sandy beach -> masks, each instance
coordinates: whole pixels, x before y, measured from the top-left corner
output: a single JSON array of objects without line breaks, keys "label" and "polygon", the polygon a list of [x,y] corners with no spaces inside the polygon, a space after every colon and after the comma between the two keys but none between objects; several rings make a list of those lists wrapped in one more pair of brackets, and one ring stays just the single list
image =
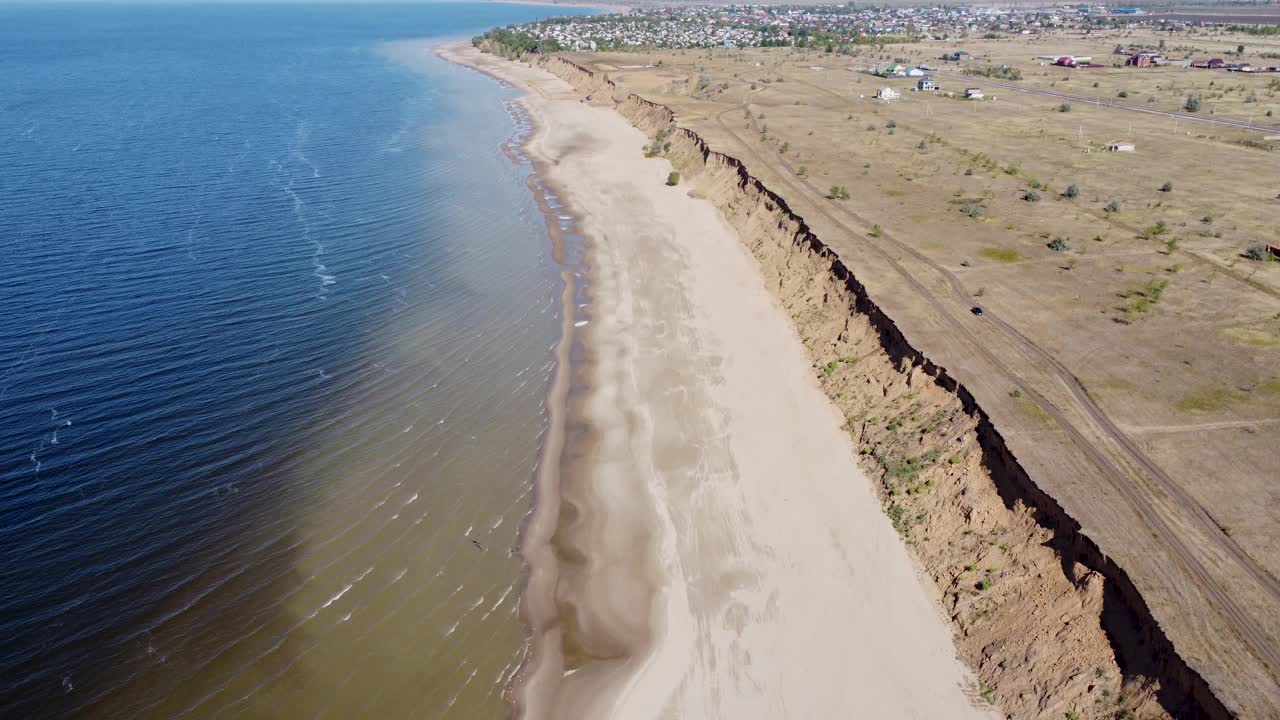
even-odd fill
[{"label": "sandy beach", "polygon": [[770,295],[750,254],[710,202],[694,197],[686,186],[667,187],[668,161],[643,157],[647,138],[613,110],[589,105],[566,84],[548,73],[488,56],[467,47],[450,47],[440,53],[527,90],[523,102],[537,128],[526,148],[548,186],[555,187],[589,239],[590,323],[573,330],[577,355],[556,499],[540,489],[541,504],[526,527],[522,550],[531,570],[523,611],[534,632],[531,655],[512,692],[521,716],[529,718],[983,718],[996,716],[955,654],[948,628],[859,467],[841,417],[820,389],[810,360],[784,311]]}]

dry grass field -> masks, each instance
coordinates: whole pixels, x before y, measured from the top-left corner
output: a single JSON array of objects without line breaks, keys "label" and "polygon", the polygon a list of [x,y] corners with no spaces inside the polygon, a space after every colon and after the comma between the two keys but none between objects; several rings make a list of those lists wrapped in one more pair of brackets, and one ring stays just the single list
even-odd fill
[{"label": "dry grass field", "polygon": [[[792,206],[851,267],[915,345],[969,386],[1029,471],[1133,577],[1179,650],[1218,687],[1230,687],[1245,716],[1264,717],[1280,705],[1280,452],[1280,262],[1249,260],[1243,253],[1253,243],[1280,243],[1280,137],[1280,133],[1194,122],[1180,109],[1191,94],[1202,98],[1198,116],[1280,127],[1280,76],[1191,69],[1112,67],[1116,44],[1155,47],[1163,38],[1167,55],[1277,65],[1260,53],[1280,53],[1280,37],[1102,34],[896,45],[851,56],[793,49],[725,49],[572,55],[571,60],[606,73],[623,90],[673,108],[681,126],[697,131],[716,149],[737,157]],[[1009,85],[1094,99],[1089,103],[989,86],[982,101],[960,100],[959,92],[984,80],[937,58],[959,48],[973,54],[972,68],[1013,66],[1023,77]],[[894,61],[935,66],[942,93],[914,92],[915,78],[882,79],[857,70]],[[1036,55],[1091,55],[1103,68],[1070,69],[1044,65]],[[1111,100],[1179,114],[1169,117],[1112,107]],[[895,102],[873,98],[885,86],[902,92]],[[1134,143],[1133,153],[1104,152],[1112,142]],[[832,189],[847,189],[846,199],[831,199]],[[1243,43],[1244,57],[1226,56]]]}]

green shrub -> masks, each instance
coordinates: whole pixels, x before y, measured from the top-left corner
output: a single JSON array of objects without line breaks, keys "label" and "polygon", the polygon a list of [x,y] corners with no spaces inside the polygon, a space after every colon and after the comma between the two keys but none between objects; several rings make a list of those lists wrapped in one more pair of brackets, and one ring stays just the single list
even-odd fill
[{"label": "green shrub", "polygon": [[666,181],[666,185],[671,186],[676,186],[680,180],[680,176],[678,172],[674,171],[669,173]]},{"label": "green shrub", "polygon": [[1199,96],[1188,96],[1185,101],[1183,107],[1186,112],[1193,113],[1198,112],[1201,108],[1201,100]]},{"label": "green shrub", "polygon": [[905,508],[893,503],[887,510],[887,513],[895,530],[903,534],[907,533],[908,525],[904,518]]},{"label": "green shrub", "polygon": [[1068,239],[1062,236],[1056,236],[1048,245],[1048,247],[1056,252],[1065,252],[1071,249],[1070,243]]},{"label": "green shrub", "polygon": [[1067,198],[1073,199],[1079,196],[1080,191],[1077,185],[1071,183],[1066,189],[1063,194]]},{"label": "green shrub", "polygon": [[1033,190],[1028,190],[1023,196],[1023,200],[1030,202],[1038,202],[1041,198],[1040,194]]}]

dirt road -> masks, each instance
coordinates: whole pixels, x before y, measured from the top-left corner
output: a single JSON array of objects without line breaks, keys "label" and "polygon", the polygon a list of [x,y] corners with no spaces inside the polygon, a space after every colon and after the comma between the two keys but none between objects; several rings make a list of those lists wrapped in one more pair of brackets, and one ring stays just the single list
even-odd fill
[{"label": "dirt road", "polygon": [[[1280,602],[1280,583],[1232,540],[1202,506],[1140,449],[1136,442],[1121,430],[1091,397],[1072,372],[1046,350],[988,309],[980,319],[969,316],[973,297],[956,275],[882,229],[877,237],[869,232],[874,225],[846,206],[824,200],[825,193],[807,178],[800,177],[785,157],[769,146],[766,152],[757,153],[752,159],[773,166],[786,186],[785,191],[805,196],[823,217],[866,244],[907,282],[981,359],[1010,379],[1059,426],[1069,439],[1099,469],[1119,495],[1127,501],[1176,560],[1189,581],[1208,598],[1255,657],[1263,663],[1273,680],[1280,680],[1280,650],[1225,588],[1219,585],[1183,533],[1175,529],[1190,524],[1199,531],[1194,540],[1208,540],[1271,596]],[[1070,391],[1074,406],[1065,412],[988,349],[992,344],[977,335],[981,323],[1038,360]],[[919,279],[918,267],[908,270],[897,259],[903,254],[941,276],[949,288],[949,298],[937,295]],[[746,105],[730,108],[715,117],[720,128],[744,147],[756,149],[722,120],[725,113],[744,111]]]}]

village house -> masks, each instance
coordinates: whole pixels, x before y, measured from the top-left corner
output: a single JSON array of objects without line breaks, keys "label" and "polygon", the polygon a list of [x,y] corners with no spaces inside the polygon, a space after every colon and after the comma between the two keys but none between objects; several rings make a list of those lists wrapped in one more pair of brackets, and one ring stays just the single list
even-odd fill
[{"label": "village house", "polygon": [[982,99],[985,97],[981,88],[965,88],[964,93],[964,97],[967,99]]},{"label": "village house", "polygon": [[1063,55],[1054,59],[1054,64],[1061,66],[1067,67],[1088,66],[1092,59],[1091,56],[1085,56]]},{"label": "village house", "polygon": [[1139,52],[1130,56],[1126,61],[1126,66],[1144,68],[1162,64],[1163,60],[1162,56],[1158,53],[1152,52]]},{"label": "village house", "polygon": [[917,81],[917,91],[935,91],[939,90],[939,87],[935,81],[928,77],[926,77]]},{"label": "village house", "polygon": [[889,102],[894,101],[900,98],[900,93],[892,88],[884,87],[877,91],[876,98],[882,101]]},{"label": "village house", "polygon": [[1120,142],[1110,143],[1104,148],[1109,152],[1135,152],[1135,147],[1134,143]]}]

